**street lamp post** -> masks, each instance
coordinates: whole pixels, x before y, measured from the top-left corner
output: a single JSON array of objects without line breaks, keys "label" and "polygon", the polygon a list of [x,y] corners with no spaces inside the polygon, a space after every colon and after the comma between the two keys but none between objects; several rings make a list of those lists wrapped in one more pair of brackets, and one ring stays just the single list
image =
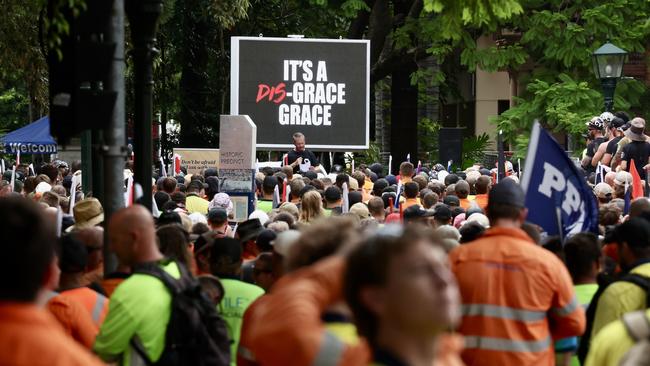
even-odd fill
[{"label": "street lamp post", "polygon": [[612,112],[614,101],[614,97],[617,81],[622,77],[623,65],[626,60],[627,52],[608,42],[595,51],[592,55],[593,66],[595,75],[600,79],[603,90],[605,105],[605,111]]},{"label": "street lamp post", "polygon": [[152,208],[152,117],[153,91],[153,60],[159,51],[154,47],[159,18],[162,12],[163,0],[131,0],[126,2],[126,8],[131,28],[131,37],[134,45],[132,53],[134,59],[135,112],[134,136],[135,148],[135,180],[142,185],[143,192],[142,203],[148,210]]}]

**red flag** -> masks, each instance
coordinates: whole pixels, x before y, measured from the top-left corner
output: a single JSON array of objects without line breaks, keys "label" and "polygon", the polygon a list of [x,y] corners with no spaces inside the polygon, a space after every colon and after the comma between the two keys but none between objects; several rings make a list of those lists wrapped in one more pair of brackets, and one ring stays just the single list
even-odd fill
[{"label": "red flag", "polygon": [[632,159],[630,164],[630,168],[629,170],[632,176],[632,187],[633,189],[632,194],[632,198],[635,199],[640,197],[644,197],[643,186],[642,186],[640,177],[636,168],[634,160]]},{"label": "red flag", "polygon": [[177,154],[176,153],[173,157],[174,161],[174,173],[175,175],[179,175],[181,172],[181,156]]},{"label": "red flag", "polygon": [[283,179],[282,195],[281,202],[285,202],[287,197],[286,198],[287,184],[286,178],[284,181]]}]

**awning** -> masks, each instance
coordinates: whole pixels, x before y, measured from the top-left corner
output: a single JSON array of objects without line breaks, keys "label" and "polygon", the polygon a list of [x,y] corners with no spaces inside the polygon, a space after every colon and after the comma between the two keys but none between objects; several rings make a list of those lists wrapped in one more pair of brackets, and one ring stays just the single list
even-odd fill
[{"label": "awning", "polygon": [[17,154],[18,150],[22,154],[32,154],[36,153],[49,154],[53,154],[57,152],[57,143],[50,134],[50,121],[48,115],[30,124],[19,129],[6,134],[0,140],[4,146],[5,153],[12,154]]}]

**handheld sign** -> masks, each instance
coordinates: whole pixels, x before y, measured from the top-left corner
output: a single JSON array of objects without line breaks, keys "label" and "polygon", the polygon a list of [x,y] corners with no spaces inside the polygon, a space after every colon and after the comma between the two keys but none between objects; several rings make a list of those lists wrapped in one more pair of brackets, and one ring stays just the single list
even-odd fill
[{"label": "handheld sign", "polygon": [[303,132],[307,137],[309,150],[337,150],[341,151],[364,150],[369,147],[369,133],[370,49],[368,40],[314,39],[248,37],[232,37],[231,42],[231,114],[248,115],[258,127],[257,149],[292,149],[291,137],[294,132]]},{"label": "handheld sign", "polygon": [[532,132],[526,160],[527,166],[521,182],[523,189],[526,193],[526,206],[528,210],[528,220],[540,226],[550,235],[560,235],[564,238],[580,232],[598,232],[598,206],[592,191],[585,180],[564,150],[549,133],[542,129],[538,122],[535,122]]}]

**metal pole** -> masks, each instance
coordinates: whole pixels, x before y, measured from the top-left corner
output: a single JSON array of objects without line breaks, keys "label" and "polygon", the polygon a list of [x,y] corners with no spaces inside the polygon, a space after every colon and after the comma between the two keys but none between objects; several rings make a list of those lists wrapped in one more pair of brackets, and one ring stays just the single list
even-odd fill
[{"label": "metal pole", "polygon": [[86,194],[92,190],[92,173],[93,169],[92,164],[92,135],[90,130],[84,130],[81,134],[81,149],[82,191]]},{"label": "metal pole", "polygon": [[601,78],[601,85],[603,90],[604,100],[605,111],[610,112],[613,110],[615,90],[617,85],[617,78]]},{"label": "metal pole", "polygon": [[142,204],[150,210],[152,206],[152,115],[153,93],[153,60],[158,51],[154,46],[158,22],[162,9],[162,0],[129,0],[127,4],[127,13],[131,29],[131,36],[134,46],[133,51],[135,75],[135,122],[134,126],[135,162],[135,181],[141,184],[143,191]]},{"label": "metal pole", "polygon": [[102,176],[104,172],[103,165],[103,161],[101,148],[103,141],[102,131],[98,130],[91,130],[92,142],[91,156],[92,168],[92,187],[93,197],[97,198],[100,202],[104,202],[104,182]]},{"label": "metal pole", "polygon": [[[101,148],[103,155],[103,167],[104,197],[103,204],[105,216],[105,225],[109,222],[111,216],[124,206],[124,188],[123,171],[126,153],[125,122],[125,84],[124,73],[125,67],[124,34],[125,30],[124,23],[124,0],[116,0],[113,5],[113,13],[108,34],[106,36],[108,41],[116,43],[116,48],[106,88],[108,90],[117,92],[117,97],[110,124],[103,130],[104,144]],[[116,256],[110,251],[108,230],[104,231],[104,273],[108,274],[116,270],[117,264]]]}]

